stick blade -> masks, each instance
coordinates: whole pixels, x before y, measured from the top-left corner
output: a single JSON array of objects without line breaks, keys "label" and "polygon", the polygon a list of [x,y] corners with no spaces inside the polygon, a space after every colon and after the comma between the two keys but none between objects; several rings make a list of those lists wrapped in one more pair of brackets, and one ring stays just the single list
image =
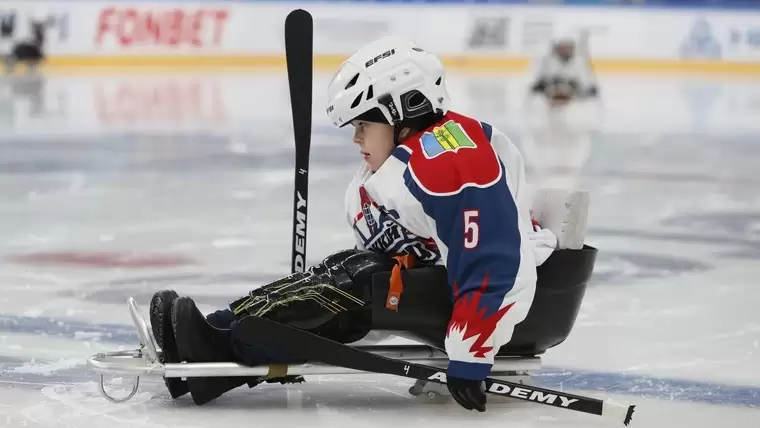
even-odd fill
[{"label": "stick blade", "polygon": [[624,420],[624,425],[628,427],[633,418],[634,411],[636,406],[634,405],[630,405],[627,412],[626,416]]},{"label": "stick blade", "polygon": [[625,403],[621,403],[611,399],[607,399],[603,404],[602,412],[602,416],[610,421],[610,422],[615,421],[619,422],[622,421],[623,425],[628,426],[632,422],[634,411],[636,406]]},{"label": "stick blade", "polygon": [[[304,28],[309,31],[307,32],[312,34],[313,20],[311,15],[308,11],[301,9],[295,9],[287,15],[285,23],[286,33],[290,32],[294,28]],[[307,25],[310,28],[306,28]]]},{"label": "stick blade", "polygon": [[311,80],[313,65],[313,19],[310,13],[301,9],[296,9],[288,14],[285,21],[285,42],[286,58],[289,80],[292,81],[293,73],[297,73],[301,76],[309,76],[308,82],[311,84]]},{"label": "stick blade", "polygon": [[310,141],[313,76],[313,19],[310,13],[300,8],[289,13],[285,22],[285,47],[287,68],[295,135],[296,145],[305,140]]}]

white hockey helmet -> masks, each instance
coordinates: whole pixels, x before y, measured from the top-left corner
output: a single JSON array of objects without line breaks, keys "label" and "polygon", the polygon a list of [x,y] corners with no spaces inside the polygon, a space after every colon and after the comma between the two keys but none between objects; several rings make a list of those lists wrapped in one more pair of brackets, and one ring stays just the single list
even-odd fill
[{"label": "white hockey helmet", "polygon": [[551,41],[551,45],[560,45],[569,44],[576,45],[578,41],[579,37],[579,33],[576,31],[568,29],[562,29],[562,30],[554,34]]},{"label": "white hockey helmet", "polygon": [[448,111],[450,99],[445,86],[444,70],[440,59],[433,54],[425,51],[412,42],[395,37],[388,36],[375,41],[362,48],[342,63],[338,71],[328,86],[327,114],[335,126],[342,127],[360,116],[375,113],[375,117],[395,126],[430,113],[444,114]]}]

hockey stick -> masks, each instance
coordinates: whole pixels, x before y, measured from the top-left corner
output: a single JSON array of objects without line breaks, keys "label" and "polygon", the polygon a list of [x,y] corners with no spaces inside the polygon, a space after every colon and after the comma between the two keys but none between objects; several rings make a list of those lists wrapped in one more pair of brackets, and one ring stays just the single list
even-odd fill
[{"label": "hockey stick", "polygon": [[[367,372],[387,374],[434,382],[442,384],[446,384],[446,370],[372,354],[279,322],[249,315],[240,321],[238,328],[241,334],[253,343],[264,344],[291,351],[301,357],[331,365]],[[557,391],[489,378],[485,378],[485,389],[489,393],[605,417],[624,422],[626,426],[631,422],[635,406],[629,406]]]},{"label": "hockey stick", "polygon": [[312,115],[313,57],[313,18],[306,10],[298,9],[289,13],[285,21],[285,48],[295,144],[295,177],[291,273],[301,272],[305,270],[306,259],[308,180],[309,156],[311,141]]}]

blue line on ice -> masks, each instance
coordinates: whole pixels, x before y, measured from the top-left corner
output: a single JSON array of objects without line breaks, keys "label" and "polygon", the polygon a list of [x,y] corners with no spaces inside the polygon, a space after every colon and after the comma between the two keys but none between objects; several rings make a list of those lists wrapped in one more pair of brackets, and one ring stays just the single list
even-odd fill
[{"label": "blue line on ice", "polygon": [[[657,399],[686,401],[713,404],[738,405],[753,407],[760,407],[760,386],[746,386],[721,384],[709,382],[660,378],[638,374],[601,372],[579,369],[571,369],[555,367],[545,367],[533,376],[539,386],[556,389],[569,390],[602,391],[606,393],[631,395]],[[137,345],[137,337],[133,326],[116,324],[93,324],[75,320],[60,320],[51,318],[8,315],[0,315],[0,332],[44,335],[83,340],[91,340],[95,338],[100,341],[120,345]]]}]

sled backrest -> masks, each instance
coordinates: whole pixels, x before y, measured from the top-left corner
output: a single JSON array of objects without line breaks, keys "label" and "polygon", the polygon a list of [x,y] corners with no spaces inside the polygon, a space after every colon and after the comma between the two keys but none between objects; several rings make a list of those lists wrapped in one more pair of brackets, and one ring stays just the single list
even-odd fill
[{"label": "sled backrest", "polygon": [[587,223],[589,207],[589,194],[587,190],[554,188],[534,187],[531,192],[532,198],[531,208],[534,219],[538,221],[542,228],[549,229],[557,236],[560,249],[582,249],[587,231]]}]

